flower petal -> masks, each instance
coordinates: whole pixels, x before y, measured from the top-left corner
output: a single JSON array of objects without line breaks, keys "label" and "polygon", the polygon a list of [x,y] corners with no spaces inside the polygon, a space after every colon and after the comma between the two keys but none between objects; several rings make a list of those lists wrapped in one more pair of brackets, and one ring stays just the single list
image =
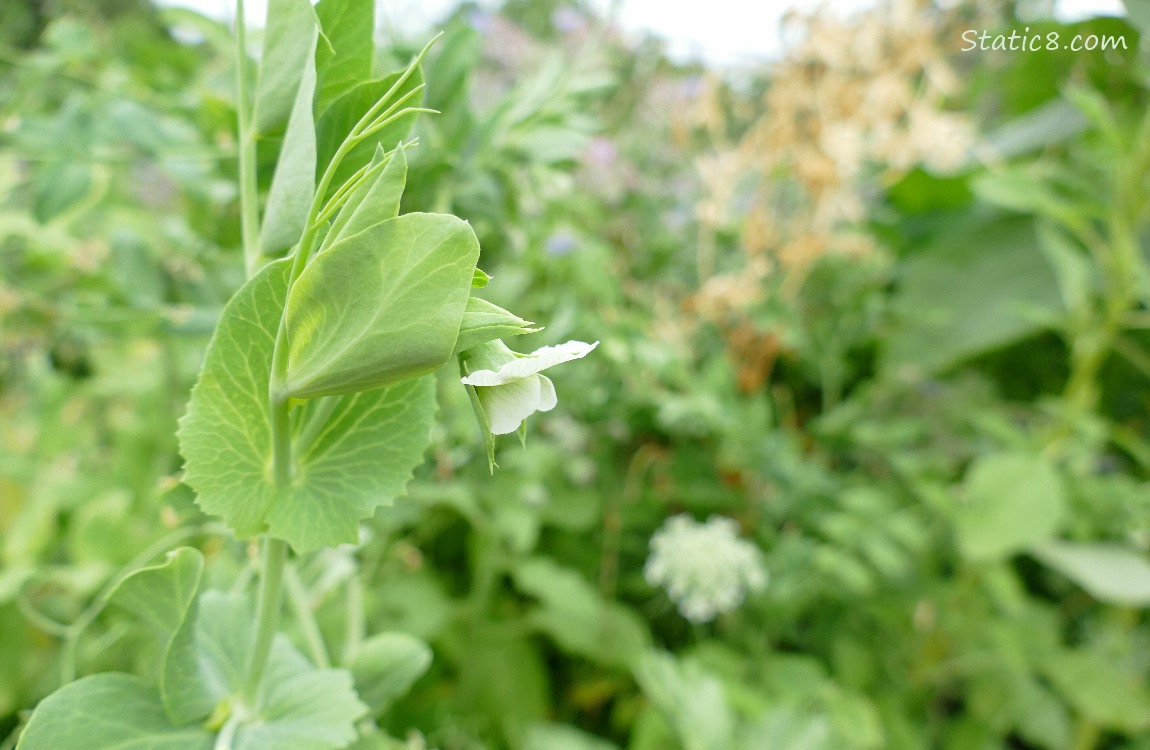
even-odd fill
[{"label": "flower petal", "polygon": [[570,341],[556,346],[545,346],[528,355],[519,358],[502,366],[498,374],[506,382],[531,375],[553,366],[584,357],[598,346],[598,340],[592,344],[577,341]]},{"label": "flower petal", "polygon": [[541,385],[539,377],[528,377],[500,385],[478,389],[477,394],[489,422],[489,431],[496,435],[513,433],[524,420],[538,409],[540,403]]},{"label": "flower petal", "polygon": [[461,382],[466,385],[490,387],[502,385],[506,382],[499,374],[490,370],[482,369],[471,373],[467,376],[461,379]]},{"label": "flower petal", "polygon": [[552,410],[557,404],[557,397],[553,382],[547,376],[539,375],[540,385],[540,398],[537,410],[544,412]]}]

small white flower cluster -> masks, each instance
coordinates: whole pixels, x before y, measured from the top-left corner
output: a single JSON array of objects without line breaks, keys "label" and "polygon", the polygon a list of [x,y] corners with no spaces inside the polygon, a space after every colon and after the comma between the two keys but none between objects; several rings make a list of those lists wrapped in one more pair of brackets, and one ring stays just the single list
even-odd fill
[{"label": "small white flower cluster", "polygon": [[650,585],[663,587],[682,615],[693,622],[708,622],[718,614],[735,609],[743,600],[747,593],[761,590],[766,586],[768,577],[757,546],[738,537],[738,525],[733,519],[713,515],[704,523],[700,524],[688,515],[682,514],[669,518],[650,540],[651,553],[644,568],[644,577]]}]

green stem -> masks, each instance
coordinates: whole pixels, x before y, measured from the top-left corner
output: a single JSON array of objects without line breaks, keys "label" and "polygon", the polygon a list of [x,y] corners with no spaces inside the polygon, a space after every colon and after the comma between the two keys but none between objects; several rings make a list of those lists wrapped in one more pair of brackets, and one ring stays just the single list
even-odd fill
[{"label": "green stem", "polygon": [[346,590],[347,623],[342,663],[345,667],[351,663],[366,636],[366,626],[364,608],[364,587],[358,573],[348,579]]},{"label": "green stem", "polygon": [[242,243],[246,269],[249,277],[257,271],[260,253],[259,242],[258,188],[256,168],[256,145],[252,129],[247,76],[247,63],[244,9],[244,0],[236,0],[236,58],[235,62],[237,90],[238,145]]},{"label": "green stem", "polygon": [[295,442],[297,454],[305,457],[316,439],[320,436],[321,432],[327,426],[331,416],[342,401],[342,396],[327,396],[311,400],[318,403],[313,408],[310,417],[297,436]]},{"label": "green stem", "polygon": [[[273,482],[278,489],[290,488],[291,480],[291,468],[292,444],[290,426],[290,408],[288,399],[280,394],[280,379],[273,374],[271,381],[270,406],[270,421],[272,440]],[[286,347],[277,346],[277,350],[286,350]]]},{"label": "green stem", "polygon": [[272,644],[277,631],[282,607],[282,586],[288,551],[288,542],[265,535],[256,616],[255,632],[245,671],[245,680],[241,697],[247,708],[252,709],[256,707],[263,678],[269,659]]},{"label": "green stem", "polygon": [[285,582],[288,599],[301,630],[310,655],[315,666],[321,668],[329,668],[331,663],[324,640],[318,626],[307,593],[294,566],[288,565],[285,572]]}]

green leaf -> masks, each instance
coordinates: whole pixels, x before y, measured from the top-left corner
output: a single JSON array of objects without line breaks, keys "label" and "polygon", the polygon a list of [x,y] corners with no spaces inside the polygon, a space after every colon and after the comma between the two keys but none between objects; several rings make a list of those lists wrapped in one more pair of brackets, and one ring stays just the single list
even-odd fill
[{"label": "green leaf", "polygon": [[281,636],[277,642],[265,678],[263,698],[258,720],[240,729],[234,746],[235,750],[336,750],[350,744],[358,736],[354,724],[368,709],[356,696],[351,675],[346,670],[328,669],[315,669]]},{"label": "green leaf", "polygon": [[1039,667],[1074,708],[1087,719],[1103,727],[1131,733],[1150,728],[1150,694],[1142,679],[1126,671],[1094,651],[1072,650],[1049,656],[1039,662]]},{"label": "green leaf", "polygon": [[84,199],[93,188],[93,178],[91,165],[78,160],[52,161],[36,172],[33,184],[33,215],[41,222],[46,222],[58,216]]},{"label": "green leaf", "polygon": [[395,699],[403,695],[431,664],[432,652],[425,642],[413,636],[398,631],[374,635],[359,646],[353,657],[350,666],[359,696],[369,707],[373,714],[381,713]]},{"label": "green leaf", "polygon": [[138,677],[116,673],[106,673],[86,677],[69,684],[47,697],[37,706],[17,745],[18,750],[183,750],[210,750],[213,746],[213,736],[198,726],[174,727],[167,717],[158,692]]},{"label": "green leaf", "polygon": [[[316,153],[316,129],[312,107],[312,103],[316,82],[316,73],[313,65],[305,65],[269,192],[262,222],[260,244],[263,255],[273,258],[281,255],[298,242],[304,230],[315,191]],[[316,39],[313,33],[307,57],[310,58]]]},{"label": "green leaf", "polygon": [[[249,281],[226,306],[179,430],[181,450],[186,460],[184,481],[198,492],[197,502],[205,512],[222,517],[242,538],[266,530],[292,544],[299,552],[357,540],[358,521],[371,515],[375,508],[403,492],[428,443],[434,415],[434,384],[431,378],[412,379],[390,388],[339,398],[322,426],[293,450],[295,484],[277,493],[266,470],[271,460],[268,394],[271,359],[290,268],[288,260],[272,263]],[[295,412],[305,427],[318,405],[309,405]]]},{"label": "green leaf", "polygon": [[472,288],[483,288],[488,284],[492,277],[483,271],[482,269],[476,268],[472,280]]},{"label": "green leaf", "polygon": [[885,344],[884,367],[889,375],[918,377],[943,370],[965,359],[1017,340],[1040,330],[1034,310],[1060,310],[1059,286],[1037,243],[1031,220],[1012,220],[984,224],[968,230],[948,233],[945,239],[908,259],[903,268],[897,302],[904,316]]},{"label": "green leaf", "polygon": [[472,628],[467,634],[459,667],[458,697],[462,710],[498,718],[498,728],[507,740],[499,746],[519,747],[526,727],[541,721],[551,714],[549,672],[535,640],[527,634],[514,632],[512,628]]},{"label": "green leaf", "polygon": [[1034,169],[1017,168],[1001,168],[981,174],[973,180],[972,187],[976,196],[986,202],[1020,213],[1035,213],[1071,226],[1082,223],[1082,218],[1077,214],[1078,209],[1051,190],[1046,179]]},{"label": "green leaf", "polygon": [[414,468],[422,462],[423,454],[429,443],[435,414],[435,379],[429,376],[408,380],[388,388],[342,397],[322,433],[315,442],[300,452],[296,474],[298,481],[289,500],[272,508],[268,520],[270,532],[289,541],[299,551],[357,541],[359,521],[371,516],[377,508],[404,494]]},{"label": "green leaf", "polygon": [[1055,272],[1064,306],[1068,310],[1074,312],[1085,311],[1090,300],[1090,296],[1095,286],[1095,265],[1089,257],[1065,231],[1052,222],[1042,221],[1036,227],[1040,246]]},{"label": "green leaf", "polygon": [[266,517],[275,493],[266,472],[271,453],[268,388],[272,355],[291,263],[285,260],[269,264],[241,288],[225,308],[206,355],[205,362],[178,431],[181,451],[186,460],[184,481],[198,492],[197,502],[206,513],[222,517],[240,537],[251,537],[266,529]]},{"label": "green leaf", "polygon": [[480,246],[469,224],[453,216],[416,213],[390,219],[332,245],[309,264],[291,290],[286,311],[289,348],[286,392],[299,399],[378,388],[438,369],[451,356],[465,309]]},{"label": "green leaf", "polygon": [[167,637],[171,638],[182,625],[197,592],[204,565],[203,554],[198,550],[188,547],[182,547],[168,553],[166,560],[158,564],[138,569],[120,581],[109,595],[109,603],[127,609]]},{"label": "green leaf", "polygon": [[965,557],[975,561],[999,560],[1049,538],[1059,530],[1064,515],[1063,484],[1053,468],[1041,458],[1026,454],[996,454],[978,460],[968,470],[965,481],[964,502],[955,509],[955,525],[960,549]]},{"label": "green leaf", "polygon": [[203,554],[193,548],[183,547],[170,553],[164,563],[137,571],[122,581],[112,593],[111,602],[130,610],[158,631],[164,642],[159,688],[164,707],[170,719],[178,725],[207,717],[216,702],[202,687],[198,678],[197,659],[193,639],[196,597],[204,568]]},{"label": "green leaf", "polygon": [[[389,92],[392,87],[409,71],[403,70],[389,75],[382,79],[366,81],[355,86],[337,99],[319,115],[316,126],[317,138],[318,169],[322,172],[351,131],[364,115]],[[407,138],[415,117],[405,115],[350,149],[343,159],[333,178],[332,185],[341,185],[364,164],[368,163],[379,143],[388,149]],[[414,91],[425,83],[419,67],[413,70],[388,100],[393,103]],[[415,93],[400,109],[421,106],[421,96]],[[386,103],[379,112],[389,108]]]},{"label": "green leaf", "polygon": [[1031,553],[1045,564],[1065,575],[1100,601],[1127,606],[1150,606],[1150,563],[1144,554],[1116,544],[1096,543],[1073,543],[1050,539],[1032,548]]},{"label": "green leaf", "polygon": [[[276,637],[257,701],[259,709],[255,716],[239,724],[232,746],[233,750],[335,750],[349,744],[356,736],[354,723],[367,709],[355,695],[350,674],[346,670],[316,669],[301,656],[283,635]],[[209,590],[201,596],[195,636],[204,684],[217,702],[228,700],[241,692],[245,675],[245,665],[251,645],[253,619],[247,597]]]},{"label": "green leaf", "polygon": [[789,750],[836,750],[841,746],[841,741],[836,738],[826,717],[821,715],[809,715],[789,706],[783,706],[773,710],[761,719],[744,727],[740,733],[739,740],[735,746],[738,750],[757,750],[761,748],[785,748]]},{"label": "green leaf", "polygon": [[257,134],[264,135],[278,133],[287,123],[305,68],[311,67],[312,56],[300,54],[313,44],[318,26],[315,12],[308,0],[270,0],[268,4],[258,80],[254,102],[254,124]]},{"label": "green leaf", "polygon": [[734,714],[724,695],[721,683],[692,660],[679,661],[669,654],[657,651],[648,651],[640,656],[634,670],[635,678],[645,694],[676,731],[685,750],[725,750],[732,747],[736,725]]},{"label": "green leaf", "polygon": [[387,162],[373,179],[353,191],[339,211],[323,244],[324,248],[369,228],[373,225],[398,216],[402,194],[406,183],[407,165],[405,149],[399,145],[388,158]]},{"label": "green leaf", "polygon": [[531,327],[533,322],[522,319],[507,311],[485,300],[473,296],[468,299],[455,348],[456,354],[472,347],[498,338],[536,332],[543,329]]},{"label": "green leaf", "polygon": [[630,610],[618,604],[605,602],[594,587],[574,571],[563,568],[544,558],[532,558],[519,565],[512,573],[518,589],[540,600],[540,607],[527,616],[532,625],[550,636],[565,650],[606,664],[625,665],[649,647],[651,639],[642,620]]},{"label": "green leaf", "polygon": [[374,54],[374,0],[323,0],[316,5],[315,9],[328,44],[319,46],[315,53],[315,61],[318,78],[316,105],[316,113],[323,112],[332,101],[357,83],[368,78],[372,73]]},{"label": "green leaf", "polygon": [[541,723],[530,726],[527,730],[523,744],[523,750],[618,750],[618,746],[612,743],[584,732],[568,725],[553,723]]},{"label": "green leaf", "polygon": [[1089,123],[1080,110],[1064,98],[1058,97],[1015,118],[987,134],[984,140],[986,152],[985,159],[1006,160],[1037,149],[1064,142],[1082,133]]}]

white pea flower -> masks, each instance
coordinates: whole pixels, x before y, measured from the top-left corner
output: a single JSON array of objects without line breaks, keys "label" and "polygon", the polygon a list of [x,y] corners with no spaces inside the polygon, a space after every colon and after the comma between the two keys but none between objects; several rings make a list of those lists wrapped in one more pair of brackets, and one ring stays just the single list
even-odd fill
[{"label": "white pea flower", "polygon": [[514,432],[527,417],[537,411],[549,411],[558,403],[553,382],[539,372],[556,365],[584,357],[600,343],[589,344],[578,341],[570,341],[560,345],[543,347],[529,354],[518,354],[507,347],[502,340],[498,339],[470,348],[466,353],[467,376],[461,379],[464,384],[473,386],[490,433],[498,435]]},{"label": "white pea flower", "polygon": [[693,622],[711,621],[717,614],[733,610],[742,602],[747,593],[762,590],[766,586],[768,578],[759,550],[753,544],[738,537],[738,525],[733,519],[712,515],[706,523],[700,524],[688,515],[682,514],[669,518],[650,540],[651,553],[644,568],[644,577],[650,585],[663,587],[683,616]]}]

